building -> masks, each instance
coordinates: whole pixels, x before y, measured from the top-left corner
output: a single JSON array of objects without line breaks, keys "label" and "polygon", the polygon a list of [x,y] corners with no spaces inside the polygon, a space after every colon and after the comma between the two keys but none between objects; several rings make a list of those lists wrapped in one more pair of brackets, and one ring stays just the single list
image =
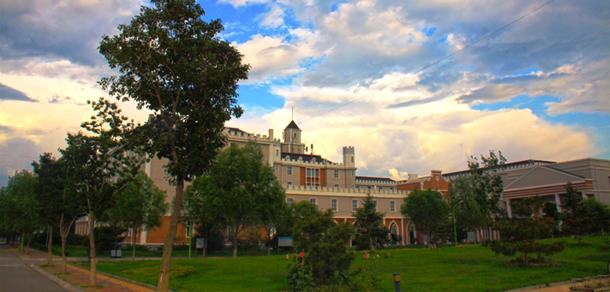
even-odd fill
[{"label": "building", "polygon": [[[543,201],[555,203],[561,212],[562,197],[566,192],[567,183],[570,182],[580,191],[584,198],[592,198],[610,205],[610,160],[589,158],[559,162],[540,160],[526,160],[508,163],[501,168],[496,170],[498,175],[502,178],[504,190],[501,197],[503,205],[509,216],[513,216],[510,206],[511,201],[527,197],[539,196]],[[469,170],[446,173],[444,177],[450,180],[469,174]]]},{"label": "building", "polygon": [[[295,122],[291,121],[284,130],[280,139],[275,137],[273,129],[269,130],[268,135],[263,135],[248,133],[237,128],[227,127],[224,132],[227,138],[227,147],[233,146],[242,147],[251,142],[258,144],[263,152],[263,161],[272,167],[278,180],[286,189],[287,203],[307,201],[318,206],[320,210],[332,209],[335,213],[335,221],[354,222],[353,212],[362,204],[363,198],[370,194],[375,197],[380,212],[385,213],[384,223],[400,240],[401,245],[415,243],[416,230],[403,217],[400,212],[400,207],[404,198],[408,195],[409,190],[397,190],[399,182],[385,177],[376,177],[356,176],[356,157],[354,147],[348,146],[343,147],[343,162],[333,162],[313,152],[313,144],[307,145],[301,140],[302,132]],[[175,195],[175,188],[169,184],[163,167],[167,161],[155,157],[144,165],[143,169],[161,190],[166,192],[166,201],[170,204]],[[169,214],[162,217],[162,226],[151,230],[144,230],[135,235],[137,243],[145,245],[162,245],[169,228],[170,218]],[[183,225],[179,225],[175,242],[179,244],[188,242],[188,229]],[[75,234],[87,235],[87,217],[82,217],[75,223]],[[412,236],[404,236],[408,230],[412,230]],[[124,241],[130,241],[131,233]]]}]

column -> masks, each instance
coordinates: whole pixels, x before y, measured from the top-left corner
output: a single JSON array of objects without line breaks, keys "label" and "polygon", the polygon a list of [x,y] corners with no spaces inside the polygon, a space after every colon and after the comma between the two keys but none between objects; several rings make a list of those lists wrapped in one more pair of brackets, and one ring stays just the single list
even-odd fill
[{"label": "column", "polygon": [[557,211],[560,213],[562,213],[561,202],[560,195],[558,194],[554,194],[556,206],[557,206]]}]

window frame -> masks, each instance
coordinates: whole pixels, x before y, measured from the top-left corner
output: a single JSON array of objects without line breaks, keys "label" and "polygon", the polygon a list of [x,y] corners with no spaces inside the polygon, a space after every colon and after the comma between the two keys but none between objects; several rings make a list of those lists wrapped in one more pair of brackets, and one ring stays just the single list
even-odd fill
[{"label": "window frame", "polygon": [[[334,212],[338,212],[338,199],[336,198],[332,198],[331,201],[331,210]],[[334,202],[334,207],[333,205]]]}]

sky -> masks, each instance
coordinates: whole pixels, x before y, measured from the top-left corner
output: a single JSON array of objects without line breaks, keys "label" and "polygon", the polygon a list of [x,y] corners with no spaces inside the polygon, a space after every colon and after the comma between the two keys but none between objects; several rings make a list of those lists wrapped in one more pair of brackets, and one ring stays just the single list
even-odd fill
[{"label": "sky", "polygon": [[[508,161],[531,159],[561,161],[593,157],[610,160],[610,0],[556,0],[529,14],[550,1],[514,0],[341,1],[291,0],[203,0],[198,2],[206,12],[204,20],[221,19],[225,29],[218,37],[229,42],[243,54],[243,62],[250,64],[249,78],[240,82],[239,103],[246,111],[241,118],[229,121],[226,125],[265,135],[271,127],[278,138],[293,116],[301,130],[304,144],[314,144],[314,153],[342,163],[342,146],[355,146],[357,174],[403,178],[408,174],[428,175],[433,168],[447,172],[466,169],[468,157],[486,154],[491,150],[501,151]],[[107,95],[97,83],[102,77],[116,75],[97,49],[103,35],[115,35],[119,24],[128,23],[146,1],[112,0],[0,0],[0,187],[18,170],[31,168],[30,163],[44,152],[58,153],[57,149],[65,147],[66,133],[79,131],[80,124],[94,114],[86,102]],[[134,103],[125,103],[120,105],[126,115],[143,122],[148,113],[136,110]],[[484,39],[480,39],[525,15],[522,19]]]}]

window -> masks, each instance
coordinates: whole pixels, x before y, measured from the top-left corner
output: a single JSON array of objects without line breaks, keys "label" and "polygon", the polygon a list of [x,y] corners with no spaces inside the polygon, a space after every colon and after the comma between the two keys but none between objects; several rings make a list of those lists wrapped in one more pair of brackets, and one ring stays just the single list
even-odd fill
[{"label": "window", "polygon": [[339,170],[334,170],[334,178],[339,178]]},{"label": "window", "polygon": [[278,171],[279,171],[280,167],[280,165],[275,165],[275,170]]},{"label": "window", "polygon": [[287,168],[287,175],[292,175],[292,168],[293,167],[289,166]]},{"label": "window", "polygon": [[395,201],[390,201],[390,212],[395,212]]},{"label": "window", "polygon": [[315,198],[310,198],[310,203],[314,205],[317,205],[317,199]]},{"label": "window", "polygon": [[288,181],[287,184],[287,186],[292,186],[292,182],[290,181]]},{"label": "window", "polygon": [[352,176],[355,176],[355,170],[352,171]]},{"label": "window", "polygon": [[358,200],[352,200],[352,211],[355,212],[357,211],[358,205]]},{"label": "window", "polygon": [[307,169],[306,172],[307,177],[318,177],[319,171],[319,169]]},{"label": "window", "polygon": [[339,184],[335,184],[334,187],[336,188],[340,188]]},{"label": "window", "polygon": [[354,161],[354,157],[352,155],[351,160],[352,164]]},{"label": "window", "polygon": [[287,204],[289,204],[289,205],[293,203],[293,198],[286,198]]},{"label": "window", "polygon": [[338,200],[336,199],[332,199],[331,202],[331,207],[332,211],[336,211],[334,212],[338,211]]},{"label": "window", "polygon": [[297,132],[293,133],[293,138],[295,138],[296,140],[297,136],[297,133],[295,133]]},{"label": "window", "polygon": [[276,150],[276,156],[279,156],[279,150]]},{"label": "window", "polygon": [[378,187],[378,190],[382,190],[382,187]]}]

